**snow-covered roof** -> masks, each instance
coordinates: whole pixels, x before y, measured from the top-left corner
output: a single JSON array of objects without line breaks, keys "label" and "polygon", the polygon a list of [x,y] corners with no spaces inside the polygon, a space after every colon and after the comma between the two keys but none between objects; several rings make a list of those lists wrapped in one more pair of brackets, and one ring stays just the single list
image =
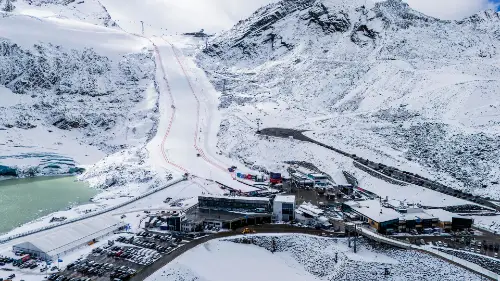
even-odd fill
[{"label": "snow-covered roof", "polygon": [[22,247],[27,244],[30,244],[34,246],[40,251],[52,257],[64,252],[70,250],[79,245],[92,241],[92,239],[97,238],[113,231],[124,225],[123,222],[110,215],[101,215],[45,231],[33,236],[29,236],[24,239],[24,241],[16,245],[17,246]]},{"label": "snow-covered roof", "polygon": [[295,203],[295,196],[293,195],[277,195],[274,200],[276,202],[291,203]]},{"label": "snow-covered roof", "polygon": [[326,177],[326,175],[318,173],[312,173],[307,175],[309,175],[309,176],[317,178],[315,177]]},{"label": "snow-covered roof", "polygon": [[395,208],[406,208],[407,206],[408,205],[404,202],[399,200],[393,199],[389,199],[386,203]]},{"label": "snow-covered roof", "polygon": [[463,218],[463,217],[457,214],[441,209],[429,209],[424,211],[432,216],[439,218],[440,221],[451,222],[453,217],[458,218]]},{"label": "snow-covered roof", "polygon": [[306,179],[308,178],[304,175],[300,173],[292,173],[292,175],[290,176],[298,178]]},{"label": "snow-covered roof", "polygon": [[214,195],[199,195],[199,198],[221,198],[231,200],[253,201],[268,202],[270,201],[270,198],[262,197],[254,197],[236,196],[232,196]]},{"label": "snow-covered roof", "polygon": [[297,211],[308,214],[309,215],[315,217],[317,217],[323,214],[323,210],[319,209],[320,208],[310,203],[304,202],[304,203],[300,205],[297,209]]},{"label": "snow-covered roof", "polygon": [[343,203],[349,206],[354,210],[359,213],[375,221],[380,222],[388,221],[393,220],[398,220],[401,215],[396,211],[390,208],[386,208],[381,206],[379,200],[366,200],[364,201],[350,201]]},{"label": "snow-covered roof", "polygon": [[426,213],[422,211],[423,212],[415,212],[405,213],[401,213],[401,216],[406,220],[426,219],[431,219],[435,218],[435,217]]},{"label": "snow-covered roof", "polygon": [[336,185],[340,185],[345,186],[350,185],[347,181],[347,180],[342,172],[342,171],[339,170],[332,175],[332,179]]}]

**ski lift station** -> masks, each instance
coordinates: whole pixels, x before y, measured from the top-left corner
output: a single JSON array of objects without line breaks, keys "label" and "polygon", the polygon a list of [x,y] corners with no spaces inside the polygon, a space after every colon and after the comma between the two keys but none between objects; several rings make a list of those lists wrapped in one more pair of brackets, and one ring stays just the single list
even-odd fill
[{"label": "ski lift station", "polygon": [[13,246],[13,251],[17,252],[21,251],[35,257],[41,258],[47,260],[57,259],[58,256],[65,254],[83,246],[91,245],[98,239],[108,235],[119,229],[124,227],[125,223],[110,215],[100,215],[95,217],[86,219],[76,222],[58,227],[28,236],[25,240]]}]

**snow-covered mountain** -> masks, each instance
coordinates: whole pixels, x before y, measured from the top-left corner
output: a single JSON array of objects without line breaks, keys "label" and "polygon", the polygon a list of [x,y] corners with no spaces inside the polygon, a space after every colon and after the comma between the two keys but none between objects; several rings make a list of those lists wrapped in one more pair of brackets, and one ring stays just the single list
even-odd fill
[{"label": "snow-covered mountain", "polygon": [[50,18],[71,19],[108,27],[113,28],[120,28],[111,18],[106,8],[97,0],[87,0],[83,1],[71,0],[0,0],[0,8],[1,10],[13,13],[41,18]]},{"label": "snow-covered mountain", "polygon": [[156,66],[148,40],[128,34],[120,30],[56,17],[41,18],[13,13],[2,13],[0,17],[0,144],[2,152],[0,156],[0,173],[19,176],[67,173],[78,171],[77,166],[93,164],[105,156],[128,147],[143,146],[155,133],[158,116],[157,92],[155,86],[155,74]]},{"label": "snow-covered mountain", "polygon": [[[223,91],[220,108],[225,114],[219,137],[219,147],[229,155],[243,159],[250,163],[268,163],[292,160],[340,161],[326,159],[324,155],[311,155],[310,151],[292,153],[288,151],[280,153],[279,140],[267,140],[253,135],[259,117],[263,127],[281,127],[309,130],[306,135],[333,146],[369,159],[421,174],[458,188],[500,199],[500,79],[500,14],[492,11],[484,11],[460,21],[445,21],[430,17],[411,9],[407,4],[399,0],[372,3],[364,0],[285,0],[260,9],[251,16],[210,42],[208,47],[198,57],[198,62],[207,72],[219,91]],[[336,164],[342,169],[347,165],[345,159]]]}]

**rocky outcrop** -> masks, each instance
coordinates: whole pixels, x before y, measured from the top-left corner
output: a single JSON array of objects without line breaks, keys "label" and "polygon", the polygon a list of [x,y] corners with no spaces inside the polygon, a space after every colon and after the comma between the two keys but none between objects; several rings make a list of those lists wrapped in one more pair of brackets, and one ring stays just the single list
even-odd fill
[{"label": "rocky outcrop", "polygon": [[350,19],[348,14],[343,11],[339,11],[335,13],[329,10],[324,4],[319,2],[317,3],[308,10],[307,14],[301,17],[301,19],[308,21],[310,25],[313,24],[320,26],[323,31],[327,33],[334,32],[346,32],[350,29],[351,25]]},{"label": "rocky outcrop", "polygon": [[[158,112],[154,109],[150,112],[145,111],[136,113],[132,111],[144,98],[143,94],[147,87],[153,85],[155,64],[149,51],[145,50],[141,53],[126,55],[121,61],[114,61],[97,53],[93,49],[71,50],[53,44],[38,44],[29,49],[24,49],[16,44],[4,39],[0,39],[0,84],[16,94],[24,97],[25,102],[5,107],[0,106],[5,114],[0,115],[0,123],[9,128],[33,129],[39,126],[53,126],[62,130],[79,131],[85,136],[82,141],[99,146],[110,153],[126,147],[127,143],[110,145],[109,139],[120,138],[114,130],[122,130],[116,125],[138,119],[144,121],[150,119],[153,126],[157,123]],[[133,130],[129,137],[136,134]],[[143,133],[149,134],[147,130]]]}]

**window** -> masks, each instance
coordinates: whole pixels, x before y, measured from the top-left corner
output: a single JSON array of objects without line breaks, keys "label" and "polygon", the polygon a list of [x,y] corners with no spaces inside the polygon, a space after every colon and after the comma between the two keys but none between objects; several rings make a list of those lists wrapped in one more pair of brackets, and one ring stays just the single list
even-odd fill
[{"label": "window", "polygon": [[293,215],[294,210],[293,205],[294,204],[288,203],[282,203],[282,214],[291,215]]}]

